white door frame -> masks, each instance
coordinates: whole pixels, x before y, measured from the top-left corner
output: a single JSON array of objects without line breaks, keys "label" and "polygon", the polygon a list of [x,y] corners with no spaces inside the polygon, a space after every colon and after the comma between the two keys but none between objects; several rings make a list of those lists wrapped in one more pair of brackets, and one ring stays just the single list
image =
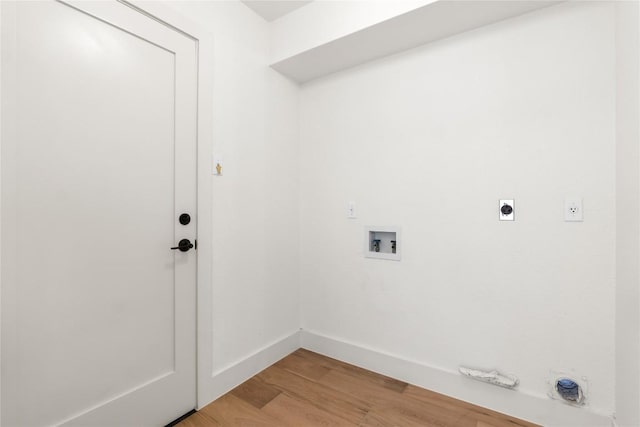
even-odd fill
[{"label": "white door frame", "polygon": [[[197,329],[196,333],[197,351],[197,379],[197,405],[198,409],[210,402],[214,397],[211,393],[206,391],[211,389],[212,357],[212,216],[212,187],[211,183],[213,128],[213,36],[199,25],[170,7],[157,2],[134,0],[119,0],[124,4],[175,30],[182,33],[196,41],[198,52],[198,67],[197,146],[197,261]],[[2,287],[0,282],[0,299]],[[4,89],[0,87],[0,95]],[[2,142],[0,134],[0,146]]]}]

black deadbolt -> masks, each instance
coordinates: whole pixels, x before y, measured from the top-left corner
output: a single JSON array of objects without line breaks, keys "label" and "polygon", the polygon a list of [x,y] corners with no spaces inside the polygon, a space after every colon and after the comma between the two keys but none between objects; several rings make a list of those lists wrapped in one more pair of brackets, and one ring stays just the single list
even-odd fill
[{"label": "black deadbolt", "polygon": [[180,224],[185,225],[189,224],[191,220],[190,214],[184,213],[179,216],[179,220]]},{"label": "black deadbolt", "polygon": [[510,215],[513,211],[513,207],[507,204],[504,204],[501,208],[501,213],[504,215]]},{"label": "black deadbolt", "polygon": [[179,250],[182,252],[186,252],[195,246],[187,239],[183,239],[179,241],[178,246],[170,248],[173,250]]}]

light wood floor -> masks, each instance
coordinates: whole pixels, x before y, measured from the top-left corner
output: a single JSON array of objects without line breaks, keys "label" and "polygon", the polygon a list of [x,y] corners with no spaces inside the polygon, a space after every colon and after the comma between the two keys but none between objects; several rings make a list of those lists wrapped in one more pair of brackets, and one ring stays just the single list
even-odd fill
[{"label": "light wood floor", "polygon": [[454,399],[305,350],[299,349],[178,424],[179,427],[256,426],[280,426],[303,427],[311,426],[414,427],[514,427],[521,426],[532,427],[536,425]]}]

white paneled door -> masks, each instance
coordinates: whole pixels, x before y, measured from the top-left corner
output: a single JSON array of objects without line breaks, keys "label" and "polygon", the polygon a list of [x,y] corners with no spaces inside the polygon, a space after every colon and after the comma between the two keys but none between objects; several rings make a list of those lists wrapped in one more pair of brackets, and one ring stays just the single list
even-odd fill
[{"label": "white paneled door", "polygon": [[[196,237],[197,41],[124,3],[105,1],[17,1],[2,3],[2,198],[1,202],[2,418],[3,427],[58,425],[145,426],[164,425],[196,406],[196,286],[196,254],[189,246]],[[191,221],[183,226],[180,215],[189,213]]]}]

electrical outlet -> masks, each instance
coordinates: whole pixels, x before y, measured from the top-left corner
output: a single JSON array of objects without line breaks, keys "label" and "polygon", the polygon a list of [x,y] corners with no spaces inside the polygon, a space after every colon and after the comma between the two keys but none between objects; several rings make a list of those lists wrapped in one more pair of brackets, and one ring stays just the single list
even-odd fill
[{"label": "electrical outlet", "polygon": [[567,198],[564,202],[564,221],[569,222],[579,222],[583,221],[583,204],[581,198]]},{"label": "electrical outlet", "polygon": [[513,199],[501,199],[499,202],[499,221],[514,221],[515,219],[514,215],[515,211],[515,205]]}]

